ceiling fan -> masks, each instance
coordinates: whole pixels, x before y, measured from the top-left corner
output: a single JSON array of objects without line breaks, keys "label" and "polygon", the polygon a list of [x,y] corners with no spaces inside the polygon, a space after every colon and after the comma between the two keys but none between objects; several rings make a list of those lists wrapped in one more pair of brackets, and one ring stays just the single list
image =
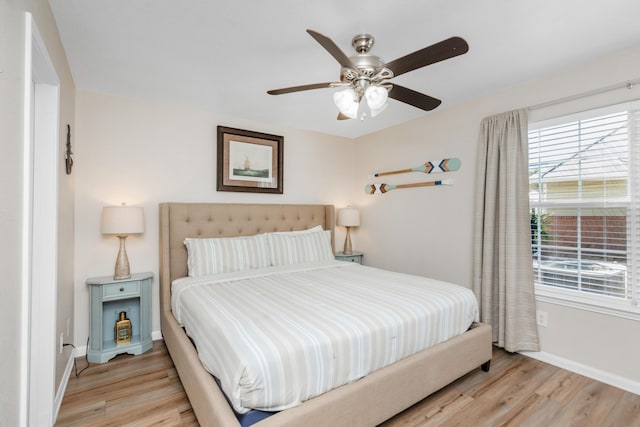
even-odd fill
[{"label": "ceiling fan", "polygon": [[334,93],[334,102],[339,109],[338,120],[364,118],[369,113],[373,118],[386,108],[388,97],[427,111],[434,110],[442,101],[391,82],[392,78],[425,66],[467,53],[470,48],[465,40],[459,37],[452,37],[399,58],[387,63],[377,56],[368,53],[374,43],[374,37],[368,34],[356,35],[351,42],[357,53],[349,58],[330,38],[308,28],[307,32],[336,59],[341,66],[340,81],[310,84],[270,90],[266,93],[274,95],[325,88],[347,87],[344,90]]}]

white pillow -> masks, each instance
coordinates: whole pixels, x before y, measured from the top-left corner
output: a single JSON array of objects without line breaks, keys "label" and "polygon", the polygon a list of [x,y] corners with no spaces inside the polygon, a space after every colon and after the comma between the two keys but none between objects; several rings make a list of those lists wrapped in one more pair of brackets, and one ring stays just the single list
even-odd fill
[{"label": "white pillow", "polygon": [[321,231],[323,231],[323,229],[321,225],[317,225],[309,229],[304,230],[288,231],[276,232],[266,233],[267,235],[271,234],[288,235],[293,235],[309,233]]},{"label": "white pillow", "polygon": [[188,252],[188,273],[189,277],[195,277],[269,267],[270,261],[266,237],[262,235],[255,236],[224,238],[185,238],[184,243]]},{"label": "white pillow", "polygon": [[334,260],[334,256],[331,246],[331,230],[300,233],[268,233],[267,238],[269,249],[271,265],[276,266]]}]

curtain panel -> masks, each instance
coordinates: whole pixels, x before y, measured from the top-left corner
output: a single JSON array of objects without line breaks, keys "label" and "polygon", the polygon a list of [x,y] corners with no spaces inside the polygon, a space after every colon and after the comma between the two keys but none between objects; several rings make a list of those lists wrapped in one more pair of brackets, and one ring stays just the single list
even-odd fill
[{"label": "curtain panel", "polygon": [[494,343],[510,352],[525,350],[538,351],[539,347],[535,314],[535,302],[530,231],[528,161],[528,128],[526,110],[517,110],[485,118],[481,123],[479,138],[474,225],[474,245],[473,290],[477,296],[480,308],[480,321],[492,326]]}]

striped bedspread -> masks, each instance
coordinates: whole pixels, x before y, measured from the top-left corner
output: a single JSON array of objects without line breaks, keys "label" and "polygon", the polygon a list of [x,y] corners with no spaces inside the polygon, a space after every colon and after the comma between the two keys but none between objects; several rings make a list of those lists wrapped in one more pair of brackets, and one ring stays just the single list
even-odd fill
[{"label": "striped bedspread", "polygon": [[237,412],[244,413],[251,409],[277,411],[298,405],[303,401],[350,382],[435,344],[442,342],[467,330],[476,316],[477,306],[474,294],[467,288],[440,281],[336,261],[317,264],[280,267],[199,278],[181,278],[172,283],[172,307],[174,315],[194,341],[204,367],[219,379],[223,390]]}]

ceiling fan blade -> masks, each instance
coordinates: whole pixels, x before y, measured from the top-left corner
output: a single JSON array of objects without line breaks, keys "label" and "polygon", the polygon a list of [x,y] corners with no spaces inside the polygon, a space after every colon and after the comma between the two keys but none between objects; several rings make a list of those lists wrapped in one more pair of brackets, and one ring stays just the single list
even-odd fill
[{"label": "ceiling fan blade", "polygon": [[267,91],[268,94],[273,95],[277,95],[309,90],[327,88],[334,87],[335,83],[331,82],[324,83],[320,83],[303,85],[284,88],[271,90]]},{"label": "ceiling fan blade", "polygon": [[442,101],[438,99],[429,96],[396,84],[394,84],[388,95],[389,97],[408,104],[426,111],[429,111],[434,109],[440,105]]},{"label": "ceiling fan blade", "polygon": [[350,118],[342,113],[340,111],[337,117],[337,120],[349,120]]},{"label": "ceiling fan blade", "polygon": [[387,63],[385,66],[393,72],[395,77],[413,70],[442,61],[468,52],[469,47],[465,40],[459,37],[453,37],[424,48]]},{"label": "ceiling fan blade", "polygon": [[308,34],[309,34],[331,54],[343,67],[353,68],[353,64],[347,55],[329,38],[315,31],[307,29]]}]

